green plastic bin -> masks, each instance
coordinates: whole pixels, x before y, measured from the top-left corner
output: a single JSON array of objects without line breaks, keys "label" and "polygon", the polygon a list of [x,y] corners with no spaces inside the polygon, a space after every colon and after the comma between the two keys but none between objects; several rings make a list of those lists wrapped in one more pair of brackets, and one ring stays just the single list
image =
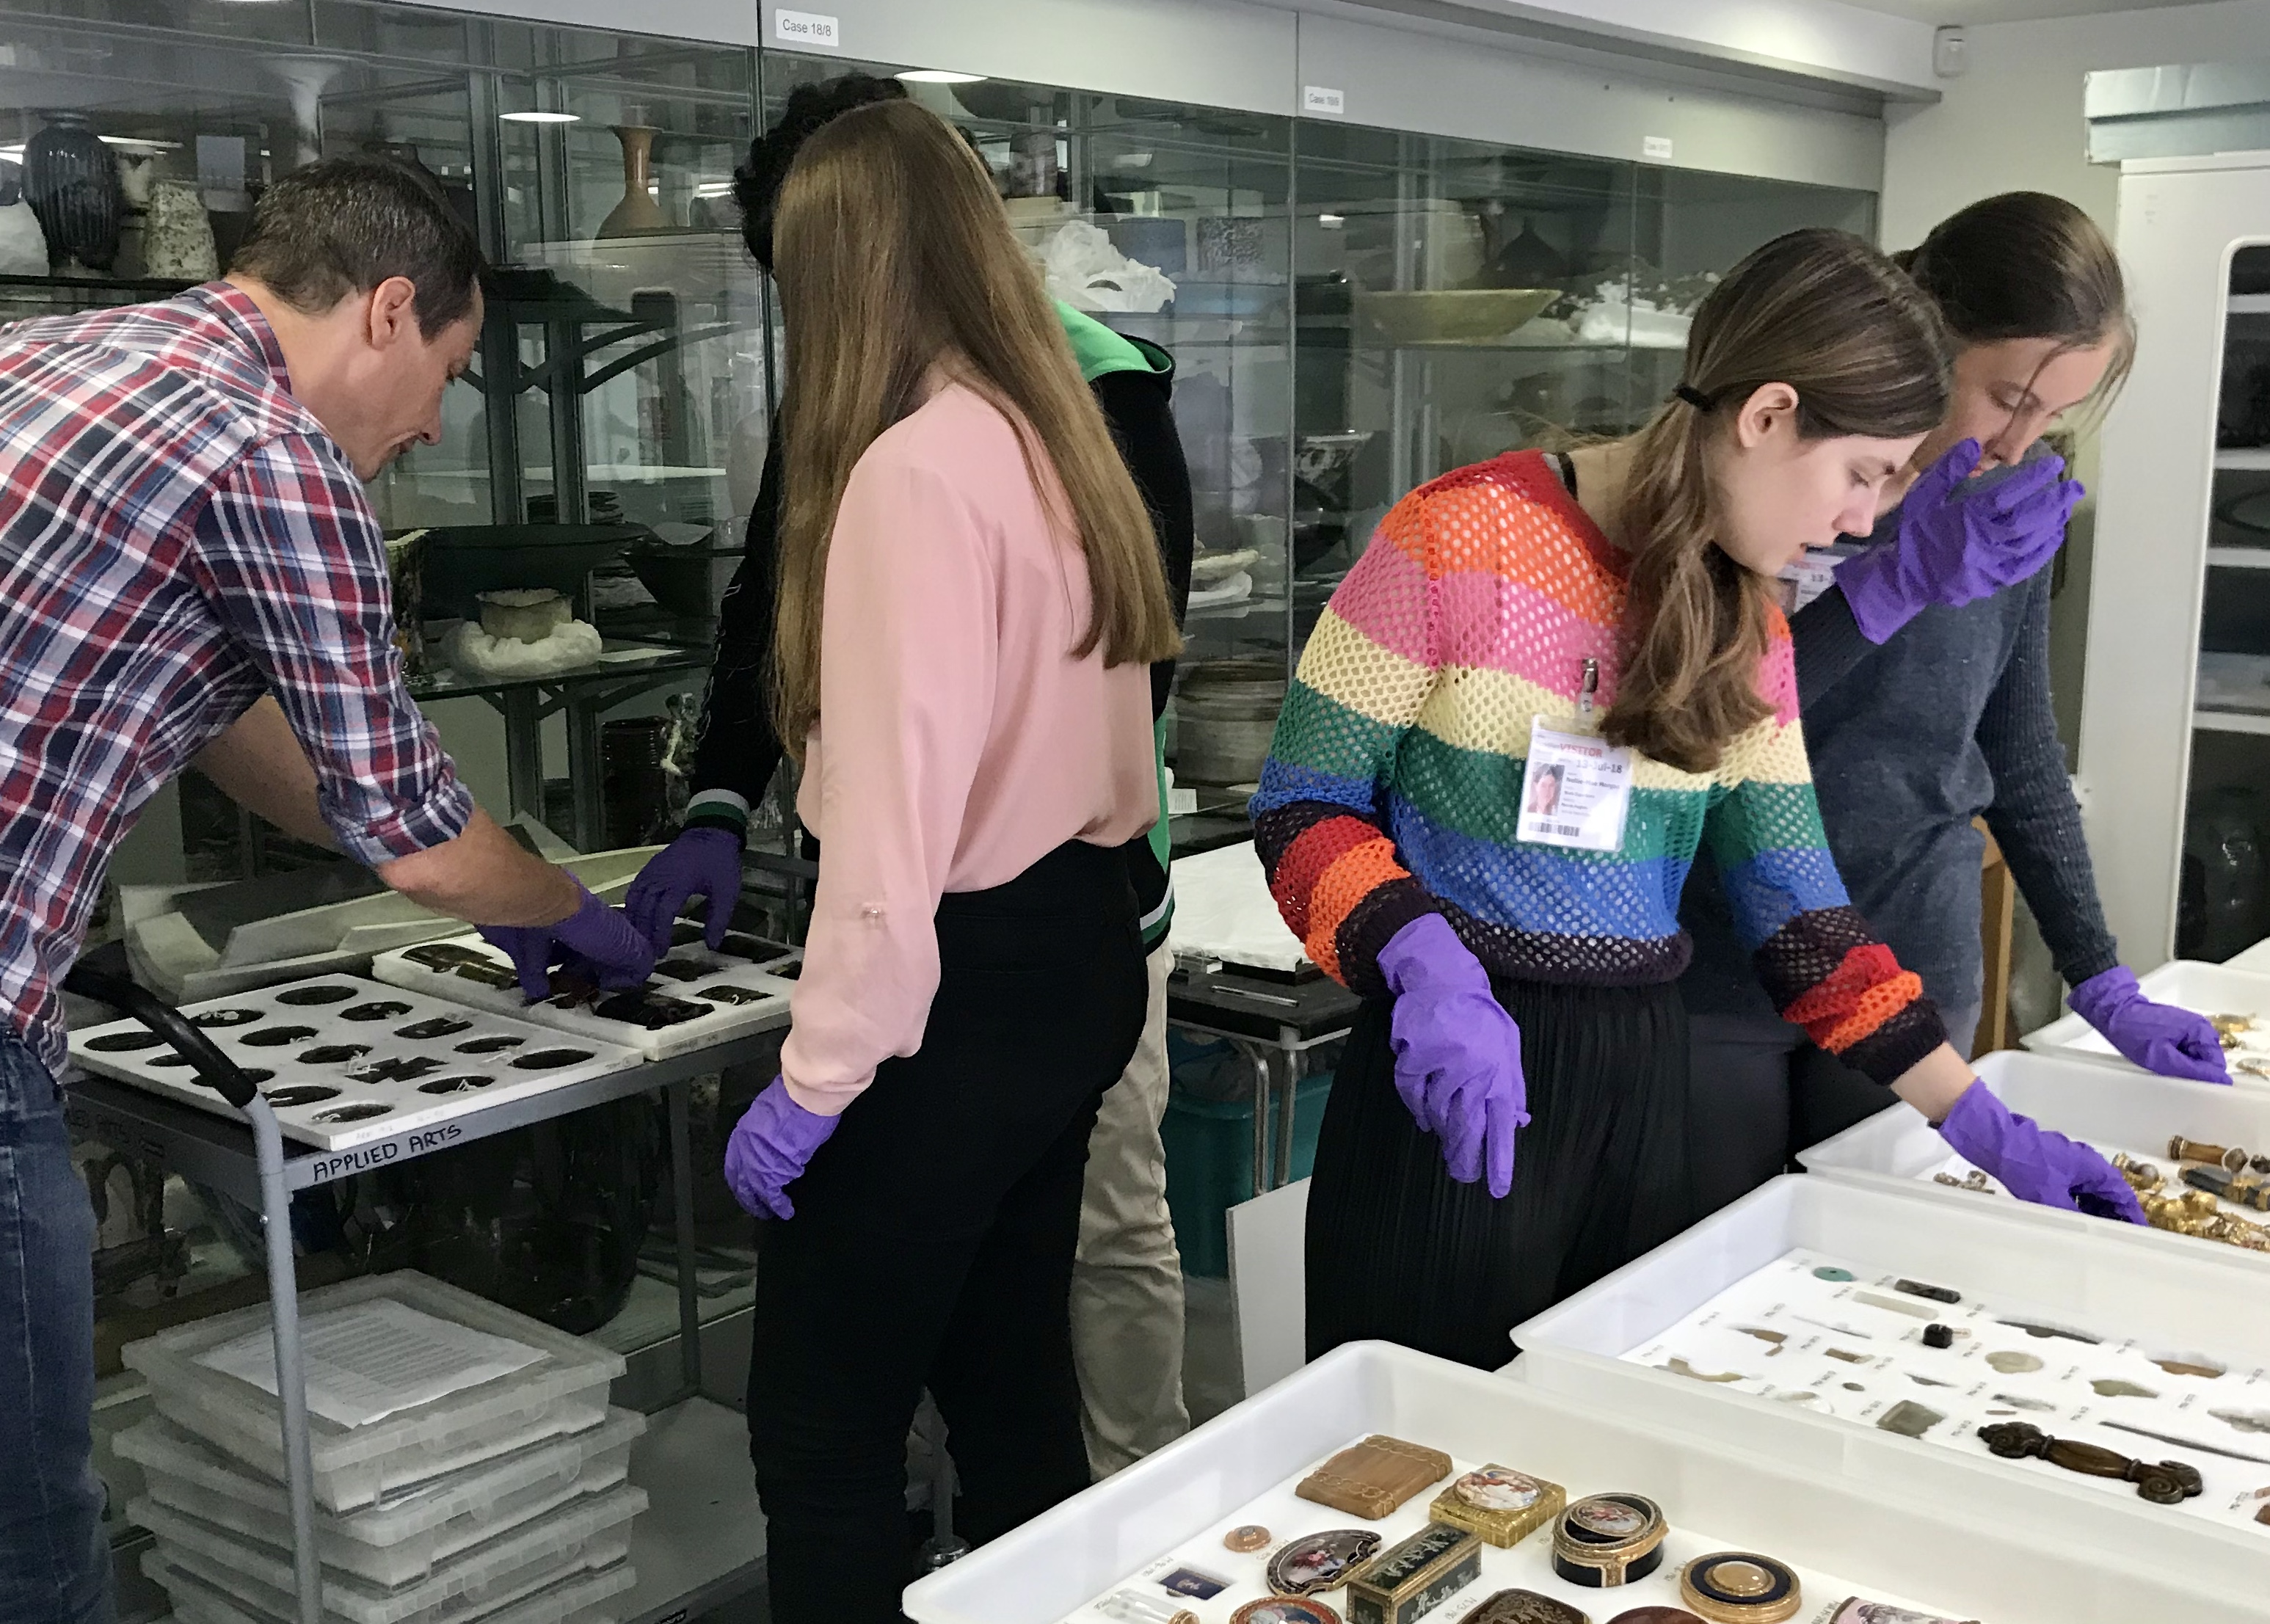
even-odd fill
[{"label": "green plastic bin", "polygon": [[[1251,1097],[1218,1101],[1171,1094],[1161,1126],[1167,1168],[1168,1198],[1183,1269],[1186,1274],[1220,1277],[1228,1274],[1227,1209],[1254,1197]],[[1318,1132],[1333,1077],[1328,1072],[1302,1079],[1296,1088],[1291,1179],[1307,1178],[1312,1169]],[[1272,1158],[1283,1096],[1272,1093],[1269,1128]]]}]

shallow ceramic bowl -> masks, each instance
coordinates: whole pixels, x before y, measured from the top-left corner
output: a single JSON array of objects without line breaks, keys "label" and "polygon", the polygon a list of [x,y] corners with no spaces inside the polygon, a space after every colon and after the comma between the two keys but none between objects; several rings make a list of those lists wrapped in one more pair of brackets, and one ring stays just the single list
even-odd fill
[{"label": "shallow ceramic bowl", "polygon": [[1358,292],[1354,305],[1361,318],[1378,333],[1394,343],[1410,345],[1495,342],[1509,337],[1562,295],[1554,289],[1471,289],[1427,292]]}]

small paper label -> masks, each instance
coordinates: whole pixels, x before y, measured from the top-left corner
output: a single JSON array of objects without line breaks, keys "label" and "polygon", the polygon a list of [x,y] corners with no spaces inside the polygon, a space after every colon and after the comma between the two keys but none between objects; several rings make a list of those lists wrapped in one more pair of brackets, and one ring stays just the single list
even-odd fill
[{"label": "small paper label", "polygon": [[839,19],[836,16],[780,9],[775,11],[775,38],[782,41],[810,47],[841,48]]},{"label": "small paper label", "polygon": [[1673,158],[1673,140],[1666,136],[1647,136],[1643,138],[1643,158],[1647,160],[1669,161]]},{"label": "small paper label", "polygon": [[1538,718],[1532,720],[1529,757],[1525,766],[1517,837],[1523,842],[1568,849],[1620,851],[1632,790],[1633,753],[1628,747],[1612,746],[1598,737],[1555,730]]},{"label": "small paper label", "polygon": [[1304,113],[1338,117],[1346,115],[1345,93],[1342,89],[1317,85],[1304,85],[1302,107]]}]

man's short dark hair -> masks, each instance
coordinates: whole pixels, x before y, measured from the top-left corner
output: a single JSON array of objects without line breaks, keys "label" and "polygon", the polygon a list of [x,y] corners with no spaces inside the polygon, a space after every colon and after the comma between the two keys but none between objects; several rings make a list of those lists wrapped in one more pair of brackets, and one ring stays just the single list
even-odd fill
[{"label": "man's short dark hair", "polygon": [[742,211],[742,232],[750,253],[768,273],[773,269],[773,223],[780,191],[796,156],[808,138],[835,118],[861,107],[907,97],[905,86],[894,78],[879,78],[854,71],[820,83],[799,85],[790,95],[779,122],[752,143],[746,161],[735,172],[734,196]]},{"label": "man's short dark hair", "polygon": [[431,178],[388,156],[356,154],[328,159],[296,170],[267,186],[258,202],[249,234],[230,261],[229,271],[259,281],[292,308],[312,314],[328,310],[350,294],[367,293],[392,277],[405,278],[416,285],[412,308],[421,336],[429,339],[469,313],[484,265],[478,241]]}]

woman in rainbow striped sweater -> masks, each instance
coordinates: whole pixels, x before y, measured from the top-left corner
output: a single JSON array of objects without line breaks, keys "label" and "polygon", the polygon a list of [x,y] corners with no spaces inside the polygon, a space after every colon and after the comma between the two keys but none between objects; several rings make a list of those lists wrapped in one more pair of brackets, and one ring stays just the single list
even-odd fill
[{"label": "woman in rainbow striped sweater", "polygon": [[1769,582],[1807,548],[1870,529],[1879,493],[1945,410],[1947,346],[1936,312],[1891,262],[1854,236],[1815,230],[1777,239],[1738,265],[1697,312],[1679,392],[1636,436],[1557,456],[1517,452],[1441,477],[1398,502],[1333,598],[1306,649],[1253,805],[1258,849],[1283,914],[1320,967],[1367,997],[1330,1102],[1318,1148],[1306,1242],[1310,1354],[1356,1338],[1382,1337],[1489,1368],[1511,1358],[1510,1327],[1673,1235],[1692,1219],[1685,1171],[1688,1034],[1675,983],[1689,955],[1676,909],[1688,864],[1707,840],[1762,979],[1787,1020],[1925,1112],[1959,1151],[2030,1198],[2141,1220],[2129,1188],[2096,1153],[2007,1112],[1949,1045],[1922,989],[1851,909],[1825,843],[1800,737],[1789,633]]}]

